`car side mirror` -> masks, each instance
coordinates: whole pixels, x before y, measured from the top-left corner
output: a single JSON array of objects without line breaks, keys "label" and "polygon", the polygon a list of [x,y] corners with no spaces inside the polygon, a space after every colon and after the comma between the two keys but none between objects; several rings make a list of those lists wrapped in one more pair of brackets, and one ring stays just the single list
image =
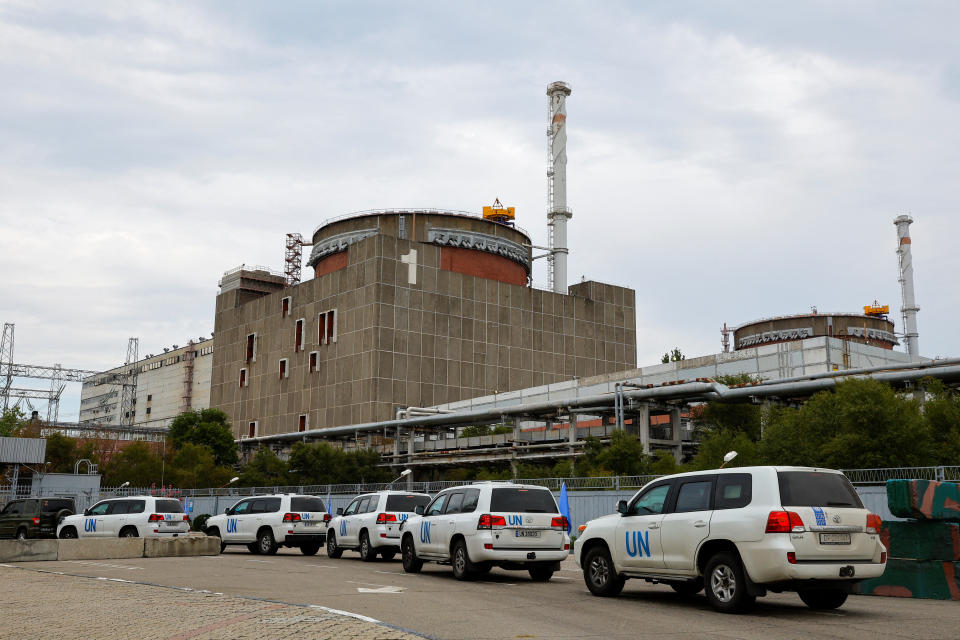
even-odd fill
[{"label": "car side mirror", "polygon": [[225,515],[232,515],[233,512],[231,507],[227,507],[224,512]]},{"label": "car side mirror", "polygon": [[89,516],[91,511],[89,508],[86,508],[83,513],[85,517],[86,516]]},{"label": "car side mirror", "polygon": [[414,511],[415,515],[423,515],[424,511],[424,507],[420,505],[416,505]]},{"label": "car side mirror", "polygon": [[628,505],[626,500],[620,500],[617,504],[617,512],[624,516],[629,513]]},{"label": "car side mirror", "polygon": [[340,507],[336,509],[336,515],[340,516],[343,515],[344,511],[344,507]]}]

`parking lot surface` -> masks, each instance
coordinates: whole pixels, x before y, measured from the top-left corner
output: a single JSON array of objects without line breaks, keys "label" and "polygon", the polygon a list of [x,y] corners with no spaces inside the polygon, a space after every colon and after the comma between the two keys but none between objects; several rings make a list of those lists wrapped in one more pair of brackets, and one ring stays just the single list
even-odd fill
[{"label": "parking lot surface", "polygon": [[[12,634],[8,624],[0,625],[0,638],[80,637],[229,638],[270,638],[297,634],[305,638],[415,638],[406,630],[437,638],[457,639],[516,638],[582,639],[650,637],[667,640],[677,638],[717,639],[848,638],[852,640],[896,638],[957,639],[960,626],[960,606],[953,602],[853,596],[838,611],[814,612],[805,607],[795,594],[776,594],[760,599],[752,613],[737,616],[715,613],[702,595],[684,598],[667,587],[630,580],[620,598],[591,597],[574,562],[568,559],[549,583],[533,583],[526,572],[494,571],[472,582],[454,581],[449,567],[427,564],[421,574],[404,574],[399,561],[361,562],[352,551],[335,561],[323,555],[307,557],[294,550],[281,550],[276,556],[259,556],[230,548],[221,556],[77,562],[22,563],[23,570],[0,567],[0,581],[9,586],[0,602],[0,620],[16,619],[23,632]],[[332,614],[329,609],[355,613],[372,621]],[[115,619],[120,626],[111,635],[99,631]],[[137,583],[209,591],[200,593]],[[128,603],[139,607],[129,615],[123,613]],[[62,572],[69,575],[37,574],[37,570]],[[50,634],[52,623],[61,635]]]}]

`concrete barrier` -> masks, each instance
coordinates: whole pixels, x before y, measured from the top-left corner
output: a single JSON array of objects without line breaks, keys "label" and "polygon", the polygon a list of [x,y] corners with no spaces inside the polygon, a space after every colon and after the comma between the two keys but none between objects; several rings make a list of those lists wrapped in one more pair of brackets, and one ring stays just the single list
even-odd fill
[{"label": "concrete barrier", "polygon": [[169,538],[145,538],[143,556],[147,558],[220,555],[220,537],[210,537],[203,535],[190,535],[185,537]]},{"label": "concrete barrier", "polygon": [[33,539],[29,540],[0,540],[0,562],[45,561],[54,561],[58,559],[58,541],[54,539]]},{"label": "concrete barrier", "polygon": [[127,559],[144,557],[144,538],[87,538],[85,539],[73,539],[59,540],[58,560],[84,560]]}]

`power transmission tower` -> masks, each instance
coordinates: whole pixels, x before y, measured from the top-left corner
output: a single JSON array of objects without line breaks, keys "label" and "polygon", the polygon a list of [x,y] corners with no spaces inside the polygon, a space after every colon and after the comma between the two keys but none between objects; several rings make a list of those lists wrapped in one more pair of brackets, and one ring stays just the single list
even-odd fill
[{"label": "power transmission tower", "polygon": [[123,377],[120,382],[122,386],[120,412],[120,424],[127,426],[134,424],[136,404],[136,393],[138,369],[138,338],[129,337],[125,367],[131,367],[125,370]]}]

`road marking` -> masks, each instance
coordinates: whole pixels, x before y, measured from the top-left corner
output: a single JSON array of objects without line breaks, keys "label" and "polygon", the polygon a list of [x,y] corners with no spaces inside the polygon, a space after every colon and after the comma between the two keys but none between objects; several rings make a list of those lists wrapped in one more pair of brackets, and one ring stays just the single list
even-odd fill
[{"label": "road marking", "polygon": [[89,566],[103,567],[116,569],[135,570],[142,570],[144,567],[121,565],[89,561],[81,561],[76,560],[72,561],[65,561],[71,563]]},{"label": "road marking", "polygon": [[[393,585],[386,585],[375,583],[364,582],[358,581],[344,581],[346,582],[354,584],[374,586],[375,587],[389,587],[393,588]],[[398,588],[400,587],[395,587]]]},{"label": "road marking", "polygon": [[380,624],[382,624],[379,620],[363,615],[341,610],[329,608],[321,605],[308,605],[309,607],[325,611],[331,613],[357,619],[364,621]]},{"label": "road marking", "polygon": [[400,587],[388,586],[372,589],[358,587],[357,589],[358,593],[371,593],[382,594],[386,593],[391,594],[400,593],[404,591],[404,588]]},{"label": "road marking", "polygon": [[329,565],[309,564],[304,564],[303,566],[313,567],[326,568],[338,568],[337,566],[333,565]]},{"label": "road marking", "polygon": [[248,559],[247,561],[249,562],[260,563],[273,563],[271,562],[273,561]]}]

